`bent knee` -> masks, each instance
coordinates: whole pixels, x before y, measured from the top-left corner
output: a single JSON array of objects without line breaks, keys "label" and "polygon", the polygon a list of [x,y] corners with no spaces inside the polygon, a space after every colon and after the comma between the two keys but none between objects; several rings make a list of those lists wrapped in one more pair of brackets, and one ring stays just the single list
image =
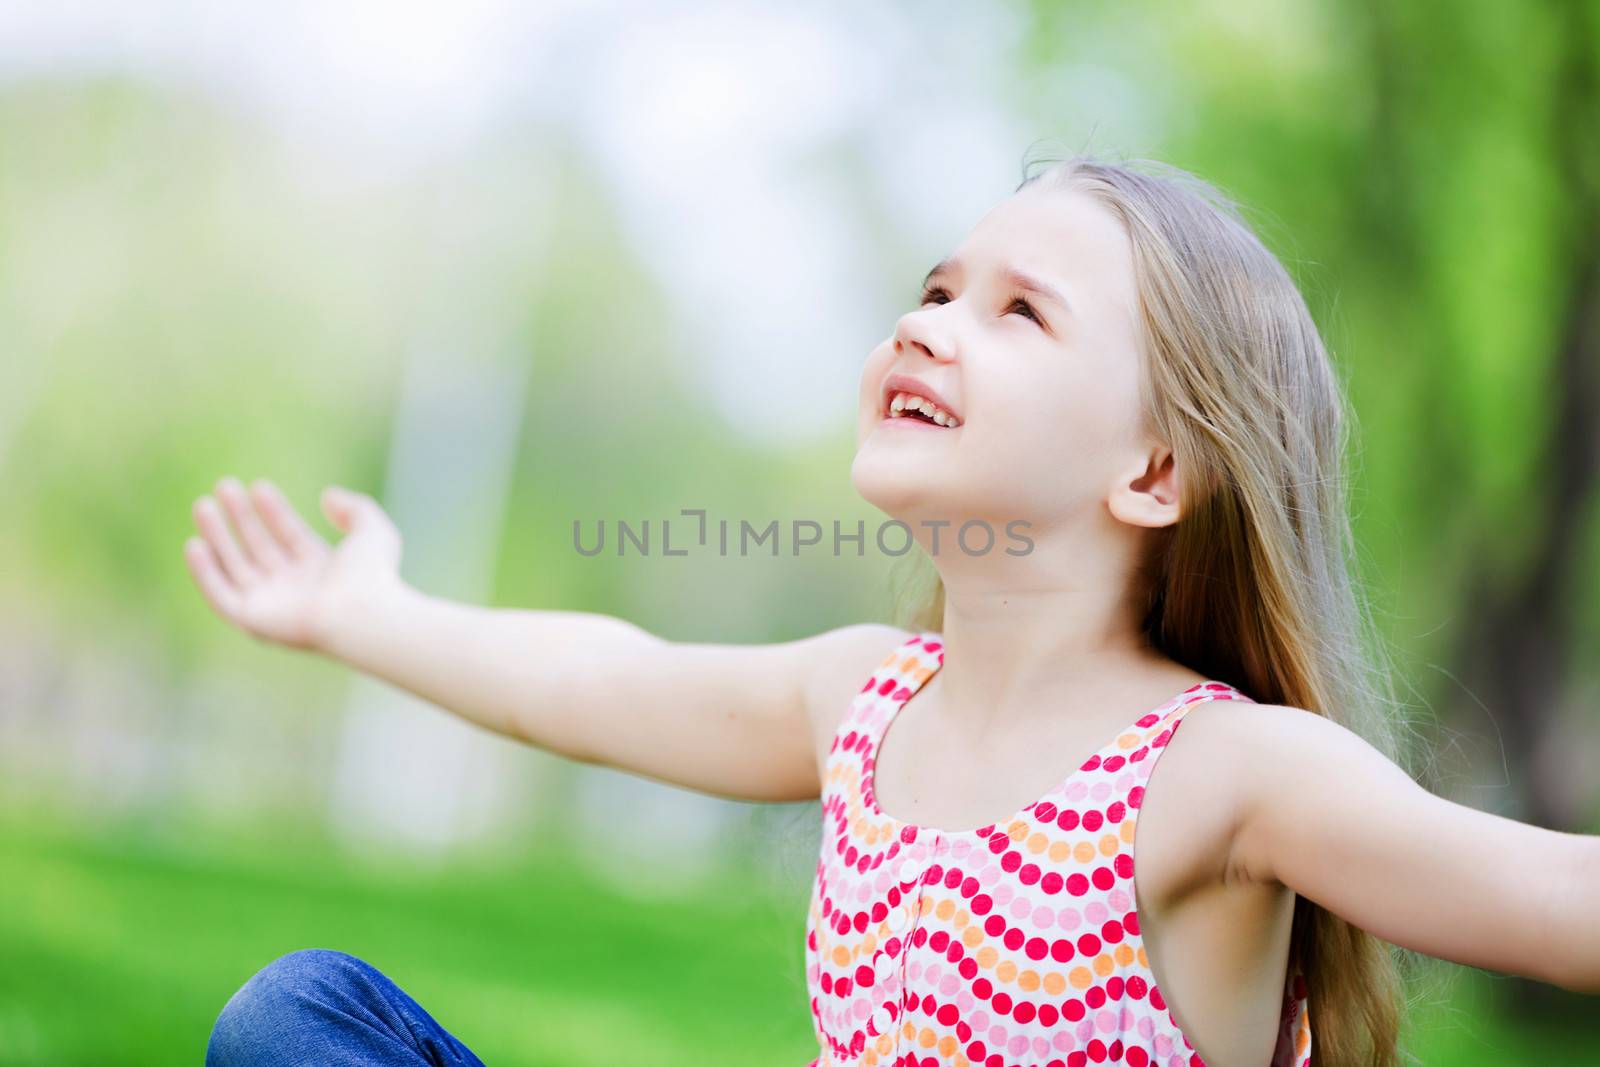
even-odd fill
[{"label": "bent knee", "polygon": [[366,965],[347,953],[326,949],[303,949],[278,957],[251,977],[227,1001],[214,1025],[207,1048],[206,1067],[248,1067],[285,1062],[284,1050],[305,1035],[306,1014],[361,974]]}]

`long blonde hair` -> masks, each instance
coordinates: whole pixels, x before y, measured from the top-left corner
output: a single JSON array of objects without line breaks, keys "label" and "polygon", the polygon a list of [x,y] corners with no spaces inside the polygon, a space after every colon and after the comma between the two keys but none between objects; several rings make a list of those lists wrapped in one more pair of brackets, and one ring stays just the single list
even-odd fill
[{"label": "long blonde hair", "polygon": [[[1143,327],[1141,401],[1146,427],[1172,450],[1181,473],[1181,521],[1151,534],[1151,549],[1129,590],[1145,604],[1144,632],[1152,646],[1196,671],[1234,685],[1258,701],[1307,708],[1347,727],[1399,764],[1403,705],[1395,697],[1393,671],[1358,582],[1344,464],[1351,420],[1337,376],[1302,295],[1287,271],[1219,190],[1184,170],[1146,159],[1117,163],[1081,154],[1053,161],[1021,183],[1073,189],[1093,197],[1120,219],[1131,239]],[[1306,975],[1314,1067],[1390,1067],[1400,1061],[1399,1036],[1406,1012],[1406,967],[1419,960],[1299,896],[1295,900],[1290,966]],[[921,560],[900,619],[911,630],[939,630],[943,625],[944,585]]]}]

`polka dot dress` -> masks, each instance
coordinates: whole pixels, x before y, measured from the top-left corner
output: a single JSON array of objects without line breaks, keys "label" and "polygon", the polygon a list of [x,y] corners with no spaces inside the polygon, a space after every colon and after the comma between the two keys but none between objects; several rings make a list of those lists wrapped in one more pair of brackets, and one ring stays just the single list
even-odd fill
[{"label": "polka dot dress", "polygon": [[[875,669],[845,715],[827,758],[822,799],[824,835],[806,927],[808,991],[821,1054],[808,1067],[840,1064],[903,1067],[1076,1067],[1105,1063],[1163,1067],[1205,1067],[1162,998],[1143,947],[1134,892],[1134,829],[1146,779],[1186,711],[1208,700],[1251,698],[1221,682],[1198,683],[1138,719],[1055,788],[1008,819],[973,831],[950,833],[899,822],[877,808],[872,782],[877,746],[894,716],[943,664],[941,635],[923,632],[896,649]],[[1311,1039],[1305,979],[1292,971],[1286,984],[1278,1043],[1269,1067],[1309,1067]]]}]

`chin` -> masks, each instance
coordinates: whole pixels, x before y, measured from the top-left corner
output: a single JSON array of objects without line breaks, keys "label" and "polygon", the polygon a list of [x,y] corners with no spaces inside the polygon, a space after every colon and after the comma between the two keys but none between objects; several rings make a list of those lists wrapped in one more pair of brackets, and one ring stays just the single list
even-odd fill
[{"label": "chin", "polygon": [[851,468],[851,479],[855,489],[864,500],[893,517],[899,517],[917,501],[927,495],[926,474],[910,464],[895,461],[892,457],[875,454],[870,444],[859,450]]},{"label": "chin", "polygon": [[851,469],[852,484],[862,499],[890,517],[914,526],[920,519],[950,514],[954,503],[949,500],[949,475],[906,457],[892,456],[884,452],[875,452],[870,446],[858,452]]}]

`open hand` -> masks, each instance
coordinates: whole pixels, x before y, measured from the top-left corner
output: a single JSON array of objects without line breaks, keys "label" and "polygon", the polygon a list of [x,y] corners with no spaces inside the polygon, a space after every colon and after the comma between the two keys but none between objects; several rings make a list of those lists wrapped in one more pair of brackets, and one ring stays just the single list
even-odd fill
[{"label": "open hand", "polygon": [[381,592],[399,583],[401,536],[390,518],[370,496],[332,485],[320,494],[324,515],[344,535],[335,547],[310,528],[276,485],[260,478],[248,488],[229,475],[216,482],[216,496],[203,495],[193,504],[193,516],[201,536],[185,540],[184,558],[203,595],[220,616],[255,637],[292,648],[323,648],[340,609],[358,598]]}]

